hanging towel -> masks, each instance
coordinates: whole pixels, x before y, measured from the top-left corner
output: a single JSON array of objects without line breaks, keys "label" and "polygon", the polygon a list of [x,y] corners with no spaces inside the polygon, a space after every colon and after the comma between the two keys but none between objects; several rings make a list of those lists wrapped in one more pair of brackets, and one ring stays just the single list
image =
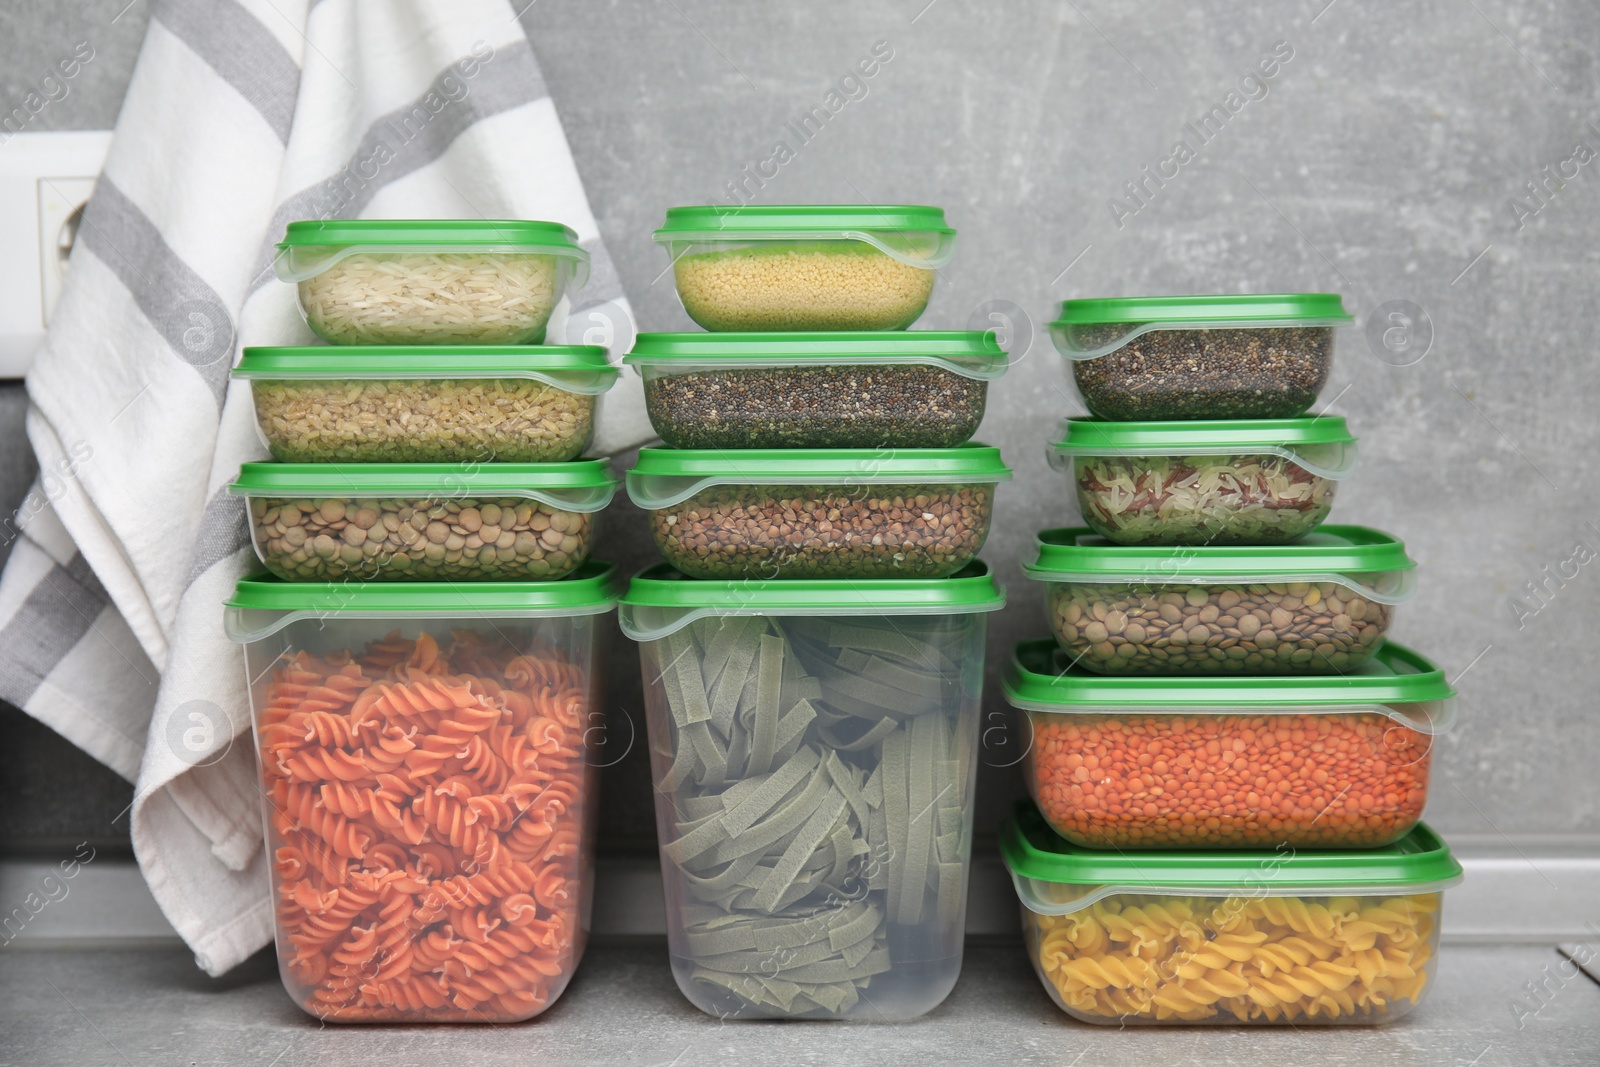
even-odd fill
[{"label": "hanging towel", "polygon": [[[349,217],[532,218],[571,225],[591,257],[591,281],[552,317],[550,340],[611,342],[615,358],[632,342],[627,303],[587,202],[563,131],[516,12],[502,0],[388,0],[161,0],[154,10],[102,174],[82,220],[65,287],[27,384],[31,405],[26,427],[42,473],[6,535],[17,541],[0,583],[0,693],[136,784],[131,826],[135,853],[154,896],[208,973],[222,973],[271,940],[272,912],[241,651],[222,635],[221,603],[254,562],[240,502],[224,491],[243,461],[263,458],[247,385],[227,377],[241,346],[315,343],[295,309],[293,288],[272,275],[273,246],[293,219]],[[619,452],[650,437],[637,378],[628,376],[602,401],[595,450]]]}]

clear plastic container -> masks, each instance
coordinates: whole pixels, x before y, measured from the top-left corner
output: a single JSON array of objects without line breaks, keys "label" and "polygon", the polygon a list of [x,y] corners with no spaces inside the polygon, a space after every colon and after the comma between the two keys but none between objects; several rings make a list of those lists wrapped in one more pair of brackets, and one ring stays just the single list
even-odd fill
[{"label": "clear plastic container", "polygon": [[1152,297],[1067,300],[1051,330],[1058,351],[1067,359],[1075,384],[1092,413],[1104,419],[1141,421],[1288,418],[1306,413],[1326,383],[1332,366],[1334,329],[1353,322],[1337,294],[1295,294]]},{"label": "clear plastic container", "polygon": [[961,963],[987,613],[1003,606],[1003,596],[981,563],[955,577],[937,580],[732,582],[690,580],[662,565],[633,578],[618,615],[624,633],[641,643],[672,970],[680,989],[697,1008],[720,1018],[790,1018],[894,1021],[920,1016],[940,1004],[956,982]]},{"label": "clear plastic container", "polygon": [[1338,674],[1360,667],[1380,646],[1392,623],[1394,608],[1415,593],[1415,565],[1400,541],[1383,532],[1355,526],[1324,526],[1294,544],[1265,546],[1117,547],[1086,528],[1049,530],[1038,535],[1038,557],[1023,569],[1029,578],[1047,583],[1047,620],[1060,646],[1077,665],[1098,673],[1117,675],[1268,674]]},{"label": "clear plastic container", "polygon": [[1382,848],[1313,852],[1170,852],[1129,856],[1082,849],[1055,836],[1030,803],[1022,802],[1002,829],[1001,850],[1020,900],[1027,952],[1042,983],[1060,1008],[1079,1021],[1104,1025],[1366,1025],[1391,1022],[1413,1011],[1435,983],[1443,892],[1462,880],[1462,868],[1439,837],[1425,825]]},{"label": "clear plastic container", "polygon": [[1027,714],[1031,741],[1022,767],[1031,792],[1052,829],[1078,845],[1114,849],[1315,848],[1377,847],[1398,840],[1416,824],[1426,803],[1434,738],[1454,725],[1453,690],[1432,662],[1389,641],[1362,669],[1339,675],[1290,677],[1164,678],[1107,677],[1076,669],[1051,640],[1021,642],[1002,684],[1008,703]]},{"label": "clear plastic container", "polygon": [[850,450],[709,450],[643,449],[625,479],[631,500],[649,512],[650,531],[665,559],[689,576],[716,579],[907,578],[946,577],[973,561],[989,533],[995,485],[1011,476],[995,448],[971,444],[951,449]]},{"label": "clear plastic container", "polygon": [[288,580],[436,581],[545,580],[564,577],[588,559],[596,514],[609,503],[619,483],[604,460],[591,459],[565,463],[431,464],[246,463],[228,492],[247,498],[249,526],[256,553],[269,572]]},{"label": "clear plastic container", "polygon": [[926,309],[937,273],[954,255],[955,235],[939,208],[901,205],[750,205],[671,208],[653,238],[670,253],[677,291],[687,313],[698,325],[713,331],[827,330],[832,331],[891,330],[909,327]]},{"label": "clear plastic container", "polygon": [[613,385],[618,375],[599,346],[458,346],[368,347],[357,350],[321,347],[247,347],[232,377],[250,381],[258,428],[275,459],[288,462],[562,462],[578,457],[590,443],[598,397]]},{"label": "clear plastic container", "polygon": [[610,565],[591,564],[565,582],[547,583],[365,585],[285,583],[262,575],[242,580],[226,607],[226,632],[244,647],[262,797],[281,979],[296,1005],[327,1022],[519,1022],[540,1013],[560,995],[581,959],[590,925],[597,765],[588,748],[603,721],[601,617],[617,599]]},{"label": "clear plastic container", "polygon": [[339,345],[536,344],[542,341],[552,311],[566,293],[585,285],[590,259],[571,229],[558,223],[517,220],[362,219],[290,222],[274,264],[279,279],[296,283],[300,308],[310,329],[325,340]]},{"label": "clear plastic container", "polygon": [[1357,444],[1341,417],[1319,416],[1292,419],[1200,422],[1114,422],[1087,418],[1066,420],[1064,439],[1049,447],[1051,466],[1069,473],[1084,521],[1102,536],[1119,545],[1192,545],[1271,544],[1293,541],[1313,531],[1330,513],[1338,480],[1355,470]]},{"label": "clear plastic container", "polygon": [[949,448],[970,440],[983,418],[989,383],[1006,371],[1006,357],[991,333],[970,331],[885,331],[849,333],[642,333],[624,362],[636,366],[643,379],[648,410],[655,430],[671,447],[710,449],[791,448]]}]

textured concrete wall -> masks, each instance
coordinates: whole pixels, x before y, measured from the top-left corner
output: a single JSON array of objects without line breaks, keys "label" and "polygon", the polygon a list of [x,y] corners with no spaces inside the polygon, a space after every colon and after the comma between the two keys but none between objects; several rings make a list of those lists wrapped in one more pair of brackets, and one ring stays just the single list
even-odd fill
[{"label": "textured concrete wall", "polygon": [[[595,4],[541,0],[524,13],[598,217],[644,329],[690,329],[648,235],[668,205],[724,199],[727,185],[787,141],[795,154],[759,192],[759,201],[927,202],[945,207],[962,237],[921,327],[963,328],[988,301],[1010,301],[1031,321],[1031,346],[994,390],[982,438],[1003,448],[1018,477],[1002,494],[987,557],[1010,587],[1012,604],[992,627],[991,662],[1018,639],[1043,633],[1039,592],[1017,569],[1036,529],[1073,521],[1074,507],[1041,450],[1059,418],[1082,410],[1042,329],[1064,296],[1296,290],[1339,290],[1360,321],[1341,333],[1331,398],[1361,438],[1362,470],[1341,489],[1335,516],[1401,534],[1423,567],[1419,597],[1401,611],[1395,632],[1459,676],[1461,725],[1443,741],[1430,816],[1446,832],[1600,832],[1600,720],[1593,708],[1600,620],[1600,561],[1568,565],[1578,543],[1600,553],[1595,304],[1600,161],[1569,162],[1600,147],[1596,54],[1600,13],[1592,4],[1322,0],[1297,3],[967,3],[951,0],[784,5],[722,0]],[[0,16],[8,90],[21,58],[69,45],[109,5],[80,3]],[[647,771],[637,750],[609,773],[605,821],[612,840],[650,837]],[[784,126],[823,99],[882,40],[894,57],[805,145]],[[1369,343],[1361,326],[1390,301],[1409,301],[1427,315],[1406,349]],[[1197,155],[1145,202],[1110,203],[1187,135]],[[632,566],[651,557],[638,515],[624,503],[609,516],[606,553]],[[116,109],[86,83],[51,119],[68,127],[104,124]],[[985,768],[979,826],[990,827],[1020,784],[1014,769]],[[1203,146],[1183,128],[1236,91],[1244,104]],[[1273,49],[1292,55],[1265,85],[1240,82]],[[621,674],[614,700],[639,723],[637,680]],[[119,37],[103,69],[126,69],[127,42]],[[1540,601],[1525,591],[1554,572]]]}]

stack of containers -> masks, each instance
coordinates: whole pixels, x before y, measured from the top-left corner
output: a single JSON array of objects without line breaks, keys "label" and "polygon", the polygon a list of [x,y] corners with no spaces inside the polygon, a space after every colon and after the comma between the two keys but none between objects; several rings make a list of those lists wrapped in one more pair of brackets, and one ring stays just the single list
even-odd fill
[{"label": "stack of containers", "polygon": [[1004,599],[978,553],[989,531],[995,486],[1011,476],[995,449],[969,442],[983,415],[988,383],[1004,371],[1005,357],[989,333],[904,330],[920,316],[956,239],[939,209],[922,207],[786,206],[671,209],[655,238],[668,249],[684,309],[710,333],[641,334],[627,361],[642,374],[650,418],[669,448],[644,448],[626,482],[667,562],[635,576],[619,610],[623,630],[641,644],[673,974],[688,1000],[717,1017],[908,1019],[934,1008],[954,986],[961,960],[986,618]]},{"label": "stack of containers", "polygon": [[296,283],[307,325],[332,346],[247,348],[233,376],[250,381],[259,428],[275,461],[245,464],[230,491],[246,498],[251,539],[267,573],[242,579],[226,607],[226,630],[245,650],[273,882],[281,978],[304,1010],[333,1021],[502,1022],[531,1018],[559,997],[581,958],[589,924],[596,777],[585,739],[601,713],[599,619],[618,599],[611,566],[588,560],[596,518],[618,486],[605,460],[578,458],[590,442],[597,399],[618,377],[600,347],[540,345],[553,307],[587,276],[587,256],[566,226],[532,221],[342,220],[291,223],[279,251],[278,276]]},{"label": "stack of containers", "polygon": [[1414,590],[1414,565],[1395,537],[1358,526],[1324,526],[1338,482],[1355,467],[1355,440],[1339,417],[1305,415],[1329,375],[1335,328],[1350,322],[1336,294],[1068,300],[1051,331],[1094,418],[1070,418],[1050,457],[1069,477],[1087,528],[1045,530],[1026,573],[1045,584],[1050,638],[1018,644],[1003,688],[1033,729],[1025,769],[1031,796],[1004,827],[1001,846],[1020,898],[1029,954],[1048,993],[1073,1017],[1093,1023],[1380,1023],[1400,1017],[1432,987],[1442,891],[1461,878],[1447,847],[1419,820],[1427,796],[1432,740],[1451,725],[1453,691],[1435,664],[1385,639],[1395,610]]}]

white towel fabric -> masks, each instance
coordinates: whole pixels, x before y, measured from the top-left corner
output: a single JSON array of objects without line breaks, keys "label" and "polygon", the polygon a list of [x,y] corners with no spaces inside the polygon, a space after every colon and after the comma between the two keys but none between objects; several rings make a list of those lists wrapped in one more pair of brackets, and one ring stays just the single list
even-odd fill
[{"label": "white towel fabric", "polygon": [[[272,921],[260,799],[250,745],[242,655],[221,633],[221,603],[253,561],[240,503],[224,493],[242,461],[263,458],[246,384],[227,378],[241,345],[311,343],[289,287],[271,275],[272,247],[290,220],[324,217],[534,218],[573,226],[592,258],[591,282],[551,321],[550,340],[612,340],[614,358],[631,343],[628,310],[529,43],[505,0],[389,0],[162,0],[154,12],[100,181],[82,222],[65,289],[29,380],[28,432],[41,464],[41,478],[17,519],[18,540],[0,586],[0,693],[136,784],[131,830],[137,857],[158,902],[208,973],[224,972],[270,941]],[[603,401],[596,450],[618,452],[650,437],[637,379],[629,376]]]}]

